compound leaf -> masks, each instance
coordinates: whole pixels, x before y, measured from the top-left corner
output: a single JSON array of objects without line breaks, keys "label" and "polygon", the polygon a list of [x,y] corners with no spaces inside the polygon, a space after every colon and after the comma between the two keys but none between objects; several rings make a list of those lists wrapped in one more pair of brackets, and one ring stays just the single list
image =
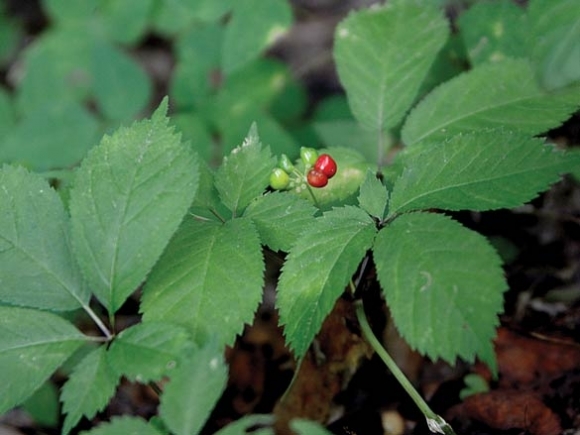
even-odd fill
[{"label": "compound leaf", "polygon": [[466,209],[479,211],[518,206],[532,199],[540,192],[547,189],[554,182],[570,167],[568,155],[552,146],[545,146],[543,140],[529,137],[525,134],[493,130],[466,134],[460,134],[441,144],[425,144],[420,154],[413,153],[400,177],[395,181],[390,204],[390,214],[413,210],[435,208],[450,210],[459,210]]},{"label": "compound leaf", "polygon": [[72,373],[62,389],[61,400],[63,404],[63,412],[67,414],[63,426],[62,434],[68,434],[80,420],[84,416],[90,419],[105,407],[113,395],[120,378],[109,365],[106,356],[106,346],[100,346],[89,353],[76,365]]},{"label": "compound leaf", "polygon": [[492,343],[498,321],[497,315],[503,308],[502,293],[507,287],[500,264],[501,259],[484,237],[465,228],[455,221],[443,215],[431,213],[411,213],[400,216],[378,233],[373,250],[373,256],[380,284],[398,330],[412,347],[434,359],[441,358],[453,364],[457,356],[471,362],[477,356],[495,372],[497,368]]},{"label": "compound leaf", "polygon": [[192,202],[197,186],[197,162],[189,147],[181,143],[180,136],[174,133],[166,118],[167,102],[165,101],[150,119],[138,122],[127,128],[121,128],[111,136],[105,136],[100,145],[93,149],[78,171],[71,194],[70,203],[73,243],[81,269],[98,299],[111,313],[115,312],[144,279],[162,252]]},{"label": "compound leaf", "polygon": [[185,358],[183,363],[171,374],[171,378],[164,388],[160,406],[160,415],[171,432],[177,435],[197,435],[201,429],[227,384],[228,370],[223,358],[223,348],[210,341],[207,345],[193,352]]},{"label": "compound leaf", "polygon": [[120,375],[126,376],[130,381],[147,382],[161,379],[161,377],[170,373],[181,363],[180,359],[184,351],[190,343],[187,331],[177,325],[166,322],[144,322],[126,329],[120,333],[111,345],[107,355],[107,359],[112,368]]},{"label": "compound leaf", "polygon": [[232,344],[236,334],[241,332],[244,322],[251,322],[262,295],[264,265],[259,236],[251,220],[246,218],[238,218],[222,224],[215,222],[201,222],[189,219],[184,222],[167,248],[163,256],[152,272],[145,286],[141,309],[145,321],[157,320],[173,322],[187,327],[198,342],[204,342],[209,335],[219,334],[222,344]]},{"label": "compound leaf", "polygon": [[334,55],[340,80],[346,91],[351,109],[358,121],[367,129],[379,131],[393,127],[399,123],[417,95],[420,86],[436,56],[445,43],[448,35],[448,23],[436,8],[424,5],[419,6],[410,2],[394,2],[384,6],[359,11],[351,14],[336,28]]},{"label": "compound leaf", "polygon": [[87,305],[90,294],[84,283],[80,272],[73,258],[70,242],[69,218],[59,196],[44,179],[20,167],[14,167],[5,165],[0,170],[0,280],[0,301],[11,304],[60,311],[72,310]]},{"label": "compound leaf", "polygon": [[0,306],[0,372],[3,378],[2,394],[0,396],[0,414],[22,403],[49,378],[52,373],[57,369],[88,339],[69,322],[54,314],[27,308]]},{"label": "compound leaf", "polygon": [[578,89],[567,92],[549,94],[539,88],[532,70],[528,62],[522,59],[507,59],[501,62],[482,64],[468,72],[448,81],[431,92],[409,115],[402,129],[403,142],[408,146],[427,139],[437,141],[457,133],[468,131],[502,127],[532,135],[536,135],[558,126],[578,108],[580,99]]},{"label": "compound leaf", "polygon": [[257,128],[254,123],[242,145],[233,149],[229,156],[225,157],[215,176],[215,184],[223,203],[235,214],[245,208],[254,198],[262,193],[268,185],[270,173],[275,164],[275,160],[268,147],[262,147],[258,134]]},{"label": "compound leaf", "polygon": [[291,250],[285,263],[279,280],[277,306],[280,313],[280,323],[284,325],[284,329],[287,342],[299,359],[303,356],[338,297],[342,294],[365,254],[372,244],[376,231],[373,221],[365,211],[355,207],[350,206],[342,208],[338,208],[326,213],[309,226],[300,236]]},{"label": "compound leaf", "polygon": [[279,192],[275,192],[260,197],[253,201],[245,211],[244,216],[252,219],[260,236],[262,243],[266,245],[275,251],[281,250],[287,252],[303,230],[310,225],[313,221],[316,208],[308,201],[292,194]]}]

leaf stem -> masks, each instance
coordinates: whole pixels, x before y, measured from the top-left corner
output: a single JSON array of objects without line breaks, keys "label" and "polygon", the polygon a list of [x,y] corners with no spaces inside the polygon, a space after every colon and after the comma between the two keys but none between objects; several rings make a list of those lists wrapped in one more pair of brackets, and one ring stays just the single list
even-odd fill
[{"label": "leaf stem", "polygon": [[355,303],[357,318],[362,329],[363,335],[395,377],[427,419],[427,424],[431,432],[449,435],[456,435],[450,425],[445,422],[443,418],[433,412],[429,406],[413,386],[381,344],[374,334],[369,324],[364,311],[362,300],[357,300]]},{"label": "leaf stem", "polygon": [[104,335],[106,337],[107,341],[109,341],[113,339],[113,335],[112,334],[101,320],[97,315],[91,308],[89,305],[83,304],[82,306],[85,311],[91,318]]}]

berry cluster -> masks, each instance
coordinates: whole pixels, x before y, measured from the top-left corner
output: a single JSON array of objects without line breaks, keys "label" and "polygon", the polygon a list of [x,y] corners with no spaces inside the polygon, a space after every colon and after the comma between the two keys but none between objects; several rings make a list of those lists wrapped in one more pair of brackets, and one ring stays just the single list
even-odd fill
[{"label": "berry cluster", "polygon": [[318,155],[317,151],[312,148],[302,147],[300,150],[300,157],[305,169],[306,175],[296,168],[285,154],[282,154],[278,163],[278,167],[274,168],[270,177],[270,185],[274,190],[279,190],[295,188],[300,191],[303,185],[306,189],[306,182],[310,187],[321,188],[327,185],[329,179],[333,177],[337,171],[337,165],[333,158],[327,154]]}]

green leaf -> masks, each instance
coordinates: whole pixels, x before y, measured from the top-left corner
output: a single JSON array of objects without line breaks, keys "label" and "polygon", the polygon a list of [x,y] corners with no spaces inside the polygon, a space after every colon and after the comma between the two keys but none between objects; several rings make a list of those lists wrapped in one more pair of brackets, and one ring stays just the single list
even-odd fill
[{"label": "green leaf", "polygon": [[[176,41],[175,46],[177,61],[173,77],[171,81],[171,90],[172,100],[178,107],[188,109],[198,105],[210,96],[218,86],[218,73],[220,66],[220,52],[224,31],[222,24],[216,23],[214,24],[200,24],[187,29]],[[187,7],[192,7],[190,1]]]},{"label": "green leaf", "polygon": [[127,128],[123,127],[111,136],[105,136],[99,146],[95,148],[83,162],[77,173],[74,186],[71,191],[70,206],[73,230],[73,243],[81,269],[98,299],[111,313],[115,312],[144,279],[160,255],[192,202],[197,186],[197,162],[189,147],[181,143],[180,138],[167,125],[168,119],[164,116],[168,106],[166,100],[150,119],[138,122]]},{"label": "green leaf", "polygon": [[144,383],[154,380],[159,380],[164,376],[172,373],[181,362],[180,360],[185,350],[190,344],[189,335],[184,329],[169,322],[148,322],[135,325],[126,329],[119,334],[111,345],[107,354],[107,360],[111,366],[118,374],[126,377],[130,380]]},{"label": "green leaf", "polygon": [[378,156],[385,156],[393,141],[389,134],[382,133],[382,138],[378,139],[377,131],[371,131],[363,129],[361,125],[354,120],[346,119],[339,119],[313,123],[313,128],[323,144],[327,147],[331,148],[336,147],[349,148],[357,151],[363,155],[368,162],[376,162],[381,165],[385,162],[378,162]]},{"label": "green leaf", "polygon": [[[232,423],[227,425],[213,435],[238,435],[247,433],[248,429],[256,426],[273,425],[274,419],[272,415],[258,414],[249,414],[251,415],[246,415]],[[255,435],[275,435],[272,429],[267,428],[256,431],[250,432]]]},{"label": "green leaf", "polygon": [[416,97],[420,86],[437,54],[444,44],[448,35],[448,24],[440,12],[434,7],[401,1],[381,7],[373,8],[352,13],[336,28],[334,55],[340,80],[346,91],[353,114],[365,128],[377,131],[392,128],[400,122]]},{"label": "green leaf", "polygon": [[270,173],[275,164],[276,160],[271,154],[268,147],[262,147],[255,124],[254,123],[242,145],[234,149],[229,156],[225,157],[215,176],[215,185],[223,202],[232,212],[235,216],[238,212],[242,212],[252,199],[261,194],[269,184]]},{"label": "green leaf", "polygon": [[172,322],[183,325],[190,329],[197,342],[204,342],[210,335],[219,334],[222,344],[232,344],[236,334],[241,332],[244,322],[250,323],[262,296],[264,266],[259,236],[250,219],[240,218],[222,224],[214,222],[199,222],[192,219],[185,220],[151,274],[144,288],[141,309],[145,321],[155,320]]},{"label": "green leaf", "polygon": [[508,0],[502,0],[495,2],[480,2],[475,4],[468,10],[460,16],[459,21],[460,34],[465,44],[472,66],[488,62],[497,62],[512,57],[522,57],[522,50],[530,36],[526,13],[523,8]]},{"label": "green leaf", "polygon": [[160,415],[171,432],[177,435],[197,435],[200,431],[226,386],[228,377],[228,369],[223,359],[223,347],[211,343],[197,350],[187,357],[184,361],[171,375],[170,381],[165,385],[160,406]]},{"label": "green leaf", "polygon": [[[16,117],[12,99],[8,92],[4,89],[0,87],[0,138],[5,138],[8,134],[12,128],[14,128],[16,121]],[[0,149],[5,146],[0,143]],[[0,22],[0,33],[2,27]],[[1,47],[1,40],[0,45]]]},{"label": "green leaf", "polygon": [[163,435],[163,433],[157,430],[154,425],[138,417],[122,416],[124,417],[113,417],[110,422],[100,424],[99,426],[89,431],[84,431],[79,434],[83,435]]},{"label": "green leaf", "polygon": [[71,25],[72,24],[86,23],[94,12],[96,7],[95,4],[89,3],[80,3],[70,4],[65,0],[42,0],[43,8],[53,21],[58,22],[59,26]]},{"label": "green leaf", "polygon": [[20,167],[4,166],[0,169],[0,290],[0,301],[5,303],[59,311],[73,310],[88,305],[90,294],[75,263],[70,245],[69,218],[59,196],[43,178]]},{"label": "green leaf", "polygon": [[[16,96],[17,107],[22,115],[34,110],[38,110],[42,107],[49,108],[51,104],[61,104],[75,102],[87,97],[91,83],[89,70],[90,62],[90,43],[92,36],[87,31],[80,32],[75,28],[61,28],[45,33],[24,51],[23,62],[23,67],[26,72],[19,84]],[[65,6],[63,9],[74,10]]]},{"label": "green leaf", "polygon": [[280,322],[284,327],[286,341],[299,359],[304,355],[327,315],[333,307],[337,298],[342,294],[366,252],[371,247],[376,231],[373,221],[364,210],[349,206],[342,208],[338,208],[326,213],[309,226],[302,234],[292,248],[285,263],[279,280],[277,306],[280,313]]},{"label": "green leaf", "polygon": [[108,364],[105,346],[100,346],[89,353],[76,365],[72,373],[62,389],[61,400],[63,404],[63,412],[67,414],[63,426],[62,433],[67,434],[73,429],[83,416],[91,419],[95,414],[103,409],[114,395],[117,384],[120,378]]},{"label": "green leaf", "polygon": [[403,173],[395,182],[389,207],[390,215],[411,210],[435,208],[450,210],[461,210],[465,209],[481,211],[518,206],[532,199],[559,179],[561,174],[565,173],[568,165],[567,155],[552,146],[545,146],[543,140],[529,137],[525,134],[492,130],[456,136],[441,144],[425,144],[421,153],[413,153]]},{"label": "green leaf", "polygon": [[69,167],[78,163],[97,142],[98,122],[87,110],[78,103],[65,100],[43,104],[30,110],[13,129],[8,132],[0,146],[0,160],[6,162],[14,162],[23,164],[32,169],[39,171],[45,171],[51,169]]},{"label": "green leaf", "polygon": [[34,421],[38,426],[56,428],[59,423],[60,418],[59,395],[58,390],[54,383],[48,380],[38,389],[24,402],[22,406],[26,413],[31,416]]},{"label": "green leaf", "polygon": [[0,306],[0,370],[3,380],[2,393],[0,397],[0,415],[22,403],[38,389],[50,376],[66,360],[88,339],[71,324],[57,315],[32,309]]},{"label": "green leaf", "polygon": [[281,0],[237,0],[233,5],[233,15],[226,28],[222,58],[222,65],[225,73],[229,74],[260,55],[263,50],[274,42],[288,30],[292,22],[292,11],[288,2]]},{"label": "green leaf", "polygon": [[364,181],[360,188],[360,191],[358,199],[360,207],[374,217],[381,219],[384,217],[388,199],[388,193],[386,188],[372,171],[368,170]]},{"label": "green leaf", "polygon": [[497,314],[503,310],[502,293],[507,287],[500,264],[501,259],[484,237],[463,227],[458,223],[443,215],[430,213],[413,213],[400,216],[378,233],[373,250],[373,256],[380,284],[398,330],[412,347],[434,359],[441,358],[453,364],[457,356],[471,362],[477,356],[495,372],[497,368],[492,343],[498,321]]},{"label": "green leaf", "polygon": [[152,89],[150,81],[146,73],[133,60],[113,46],[103,41],[95,40],[92,45],[92,59],[91,71],[93,78],[93,88],[97,104],[107,118],[115,120],[130,120],[140,112],[150,100]]},{"label": "green leaf", "polygon": [[445,83],[429,94],[409,115],[402,130],[403,142],[408,146],[427,139],[437,141],[454,134],[467,131],[501,127],[533,135],[541,133],[558,126],[574,112],[579,105],[578,93],[547,94],[538,87],[532,70],[527,61],[507,59],[498,63],[484,64]]},{"label": "green leaf", "polygon": [[578,13],[578,4],[576,0],[561,0],[556,2],[548,0],[534,0],[529,3],[529,19],[532,32],[528,31],[533,37],[528,37],[526,42],[530,44],[534,63],[539,74],[543,85],[547,89],[551,90],[562,88],[580,80],[580,13]]},{"label": "green leaf", "polygon": [[576,148],[574,148],[568,152],[568,156],[570,161],[570,169],[567,171],[569,172],[575,177],[577,181],[580,181],[580,149]]},{"label": "green leaf", "polygon": [[311,203],[292,194],[284,192],[275,192],[260,197],[253,201],[245,211],[244,216],[252,219],[260,236],[262,243],[268,246],[274,251],[283,251],[287,252],[298,237],[312,222],[316,209]]},{"label": "green leaf", "polygon": [[216,147],[210,132],[209,127],[197,113],[191,112],[182,112],[171,116],[171,124],[175,125],[178,131],[182,133],[184,141],[190,144],[192,149],[204,160],[211,163],[216,152]]},{"label": "green leaf", "polygon": [[132,44],[137,43],[139,38],[142,37],[147,27],[152,7],[154,0],[126,0],[122,1],[114,0],[106,0],[98,3],[97,7],[100,13],[100,23],[106,30],[109,37],[116,42],[127,44]]}]

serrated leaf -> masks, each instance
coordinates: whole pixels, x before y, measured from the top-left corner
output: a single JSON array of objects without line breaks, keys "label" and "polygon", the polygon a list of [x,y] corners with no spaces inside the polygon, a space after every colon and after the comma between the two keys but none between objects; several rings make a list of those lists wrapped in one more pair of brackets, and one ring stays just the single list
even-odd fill
[{"label": "serrated leaf", "polygon": [[0,301],[5,303],[59,311],[73,310],[87,305],[90,294],[84,283],[71,251],[70,240],[69,218],[59,196],[43,178],[20,167],[6,166],[0,168],[0,283]]},{"label": "serrated leaf", "polygon": [[201,348],[196,350],[186,357],[183,362],[171,375],[170,381],[165,385],[160,407],[160,415],[171,432],[177,435],[197,435],[220,397],[227,383],[228,375],[228,369],[223,359],[223,348],[215,343],[211,342]]},{"label": "serrated leaf", "polygon": [[272,156],[268,147],[262,147],[258,134],[257,127],[253,123],[247,136],[241,146],[233,149],[229,156],[225,157],[222,164],[218,169],[215,176],[215,185],[223,202],[234,214],[241,213],[251,200],[262,193],[268,185],[270,173],[275,164],[276,159]]},{"label": "serrated leaf", "polygon": [[121,128],[111,136],[105,136],[100,145],[92,150],[79,169],[71,192],[70,203],[73,243],[81,269],[99,301],[113,314],[144,279],[162,252],[192,202],[197,186],[197,161],[190,148],[181,143],[179,135],[173,133],[165,116],[167,105],[166,99],[150,120],[139,121],[128,128]]},{"label": "serrated leaf", "polygon": [[544,87],[550,90],[561,88],[580,81],[580,14],[578,10],[578,4],[576,0],[561,0],[556,2],[548,0],[530,0],[528,11],[531,33],[528,29],[528,35],[532,35],[527,40],[531,48],[533,60]]},{"label": "serrated leaf", "polygon": [[503,310],[502,293],[507,287],[500,264],[501,259],[484,237],[467,229],[446,216],[430,213],[412,213],[400,216],[378,233],[373,249],[373,256],[379,281],[397,329],[412,347],[434,359],[441,358],[453,364],[457,356],[471,362],[477,356],[495,372],[497,368],[492,343],[498,321],[497,314]]},{"label": "serrated leaf", "polygon": [[467,49],[472,66],[487,62],[497,62],[512,57],[518,57],[522,55],[522,48],[530,37],[526,13],[523,8],[508,0],[502,0],[497,2],[480,2],[475,4],[459,17],[460,34]]},{"label": "serrated leaf", "polygon": [[67,434],[73,429],[83,416],[89,419],[104,408],[112,397],[120,378],[108,364],[105,346],[100,346],[89,353],[76,365],[72,373],[62,389],[61,400],[63,404],[63,412],[67,414],[63,426],[62,433]]},{"label": "serrated leaf", "polygon": [[0,415],[23,402],[48,379],[50,375],[82,345],[88,339],[71,324],[57,315],[32,309],[0,306],[0,370],[3,380],[2,393],[0,397]]},{"label": "serrated leaf", "polygon": [[244,216],[252,219],[260,236],[261,242],[269,247],[274,251],[281,251],[288,252],[290,248],[300,234],[306,228],[313,222],[316,209],[311,203],[295,195],[283,192],[275,192],[260,197],[253,201],[246,209]]},{"label": "serrated leaf", "polygon": [[170,321],[187,327],[198,342],[204,342],[209,335],[219,334],[222,344],[232,344],[236,334],[240,333],[245,322],[251,322],[262,295],[264,265],[259,237],[250,219],[240,218],[225,223],[203,222],[187,219],[172,240],[161,259],[152,272],[145,286],[141,306],[144,320]]},{"label": "serrated leaf", "polygon": [[265,49],[285,33],[289,28],[292,22],[292,11],[289,3],[283,0],[238,0],[233,3],[233,14],[226,28],[222,56],[222,66],[225,73],[229,74],[255,58]]},{"label": "serrated leaf", "polygon": [[579,96],[577,91],[547,94],[538,87],[532,70],[527,60],[517,60],[507,59],[502,62],[483,64],[441,85],[428,95],[409,115],[402,129],[402,140],[408,146],[428,139],[433,141],[442,140],[449,136],[462,132],[500,127],[533,135],[539,134],[559,125],[571,115],[579,106]]},{"label": "serrated leaf", "polygon": [[280,324],[284,325],[284,331],[287,343],[299,359],[303,356],[338,297],[342,294],[365,254],[372,244],[376,231],[373,220],[362,209],[349,206],[342,208],[338,208],[326,213],[309,226],[301,235],[292,248],[285,263],[279,280],[277,304],[280,314]]},{"label": "serrated leaf", "polygon": [[351,109],[356,118],[365,128],[377,131],[393,127],[399,123],[417,95],[420,86],[437,54],[444,44],[448,35],[448,23],[437,9],[431,6],[413,4],[409,2],[399,2],[385,6],[373,8],[352,13],[336,28],[334,55],[340,80],[346,91]]},{"label": "serrated leaf", "polygon": [[188,333],[182,328],[168,322],[144,322],[126,329],[119,334],[111,345],[107,354],[107,360],[117,374],[122,375],[133,381],[146,382],[157,380],[170,373],[177,367],[184,352],[190,344]]},{"label": "serrated leaf", "polygon": [[358,200],[360,207],[372,216],[381,219],[384,217],[386,207],[389,195],[386,188],[372,171],[368,170],[366,176],[366,177],[360,188]]},{"label": "serrated leaf", "polygon": [[395,182],[389,207],[390,215],[411,210],[435,208],[450,210],[462,210],[467,209],[480,211],[515,207],[532,199],[540,192],[547,189],[551,183],[557,181],[562,173],[566,172],[567,162],[566,155],[552,146],[544,146],[543,140],[530,138],[525,134],[493,130],[461,135],[456,135],[446,142],[438,144],[425,144],[422,154],[413,153],[403,173]]},{"label": "serrated leaf", "polygon": [[113,417],[110,422],[102,423],[97,427],[89,431],[80,432],[81,435],[165,435],[156,429],[153,424],[147,422],[141,418],[135,417],[124,416],[122,417]]}]

